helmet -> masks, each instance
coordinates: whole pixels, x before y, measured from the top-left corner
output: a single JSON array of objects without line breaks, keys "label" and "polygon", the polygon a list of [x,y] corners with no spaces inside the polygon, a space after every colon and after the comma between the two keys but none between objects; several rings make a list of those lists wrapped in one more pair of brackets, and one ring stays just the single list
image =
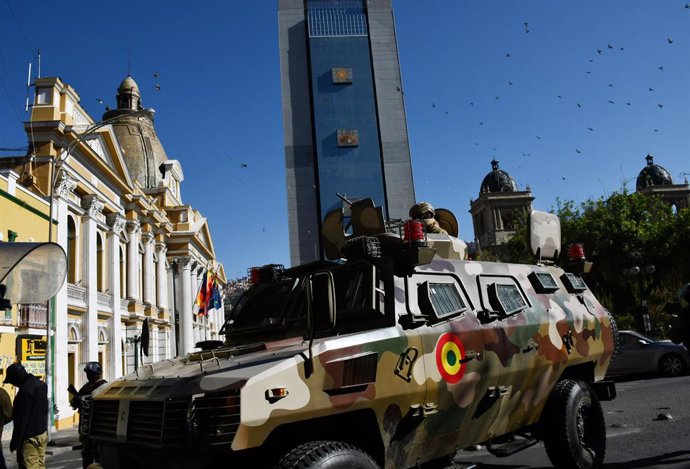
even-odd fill
[{"label": "helmet", "polygon": [[679,298],[683,299],[687,302],[690,303],[690,283],[684,285],[681,289],[679,293]]},{"label": "helmet", "polygon": [[85,366],[84,370],[87,375],[92,374],[96,375],[100,375],[102,374],[102,370],[101,366],[99,362],[88,362]]},{"label": "helmet", "polygon": [[409,216],[412,218],[422,218],[422,215],[426,213],[426,212],[430,212],[432,217],[435,215],[435,211],[433,207],[430,203],[426,202],[419,202],[412,206],[409,211]]}]

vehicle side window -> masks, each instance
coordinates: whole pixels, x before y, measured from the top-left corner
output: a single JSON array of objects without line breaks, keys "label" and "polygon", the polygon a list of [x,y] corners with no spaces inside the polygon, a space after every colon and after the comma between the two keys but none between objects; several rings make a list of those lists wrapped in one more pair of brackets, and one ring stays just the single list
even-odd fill
[{"label": "vehicle side window", "polygon": [[519,313],[530,306],[528,301],[521,287],[514,277],[498,275],[481,275],[477,278],[479,284],[482,303],[482,307],[487,311],[495,312],[504,317]]},{"label": "vehicle side window", "polygon": [[620,344],[623,345],[638,345],[640,340],[638,337],[631,335],[625,334],[621,334],[620,337]]},{"label": "vehicle side window", "polygon": [[456,277],[448,275],[435,275],[426,274],[412,276],[407,282],[408,305],[411,313],[417,315],[424,315],[432,321],[444,319],[461,314],[471,308],[470,304],[466,297],[459,281]]},{"label": "vehicle side window", "polygon": [[421,310],[428,314],[432,314],[439,318],[442,318],[465,310],[466,306],[456,286],[452,283],[442,283],[426,281],[418,285],[418,296]]}]

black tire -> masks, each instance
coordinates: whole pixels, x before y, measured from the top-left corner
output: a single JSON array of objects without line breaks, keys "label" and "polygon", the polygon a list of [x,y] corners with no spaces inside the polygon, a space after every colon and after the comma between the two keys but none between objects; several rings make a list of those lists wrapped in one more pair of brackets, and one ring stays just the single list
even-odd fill
[{"label": "black tire", "polygon": [[577,469],[588,469],[600,467],[604,458],[606,446],[606,432],[604,418],[600,403],[594,391],[586,382],[566,379],[557,383],[550,395],[542,414],[542,428],[545,447],[550,461],[556,468]]},{"label": "black tire", "polygon": [[680,356],[673,354],[668,354],[661,357],[659,361],[659,369],[662,374],[669,377],[678,376],[685,372],[686,364]]},{"label": "black tire", "polygon": [[348,443],[333,441],[313,441],[301,445],[293,449],[283,456],[275,467],[275,469],[369,469],[379,469],[378,464],[368,454],[356,447]]}]

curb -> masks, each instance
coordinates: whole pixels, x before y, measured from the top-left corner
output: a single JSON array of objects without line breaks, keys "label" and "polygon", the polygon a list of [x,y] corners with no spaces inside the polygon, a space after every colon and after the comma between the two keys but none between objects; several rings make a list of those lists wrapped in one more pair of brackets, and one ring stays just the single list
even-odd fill
[{"label": "curb", "polygon": [[83,448],[83,443],[77,443],[72,445],[60,446],[48,446],[45,451],[45,455],[55,455]]}]

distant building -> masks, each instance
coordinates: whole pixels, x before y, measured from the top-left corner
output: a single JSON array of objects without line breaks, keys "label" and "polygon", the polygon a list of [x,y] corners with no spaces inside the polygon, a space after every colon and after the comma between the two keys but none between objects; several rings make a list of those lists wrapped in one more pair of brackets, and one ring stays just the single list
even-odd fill
[{"label": "distant building", "polygon": [[321,225],[327,213],[344,205],[337,193],[352,201],[370,197],[388,219],[407,219],[409,209],[415,202],[407,129],[393,15],[390,0],[278,0],[278,7],[289,231],[291,260],[294,265],[322,258]]},{"label": "distant building", "polygon": [[[44,224],[44,236],[35,240],[47,240],[49,200],[52,193],[55,230],[52,239],[63,247],[68,257],[67,283],[54,297],[55,321],[53,385],[57,427],[73,423],[74,412],[69,405],[68,384],[73,383],[78,388],[86,379],[79,365],[89,361],[100,361],[107,381],[134,370],[135,364],[146,364],[192,351],[198,341],[217,338],[224,319],[224,311],[217,311],[206,317],[197,316],[193,304],[204,273],[210,268],[218,272],[221,284],[227,282],[222,267],[216,259],[208,222],[198,211],[183,203],[180,186],[184,178],[180,163],[167,157],[154,129],[154,111],[142,108],[138,85],[128,76],[117,90],[117,109],[105,113],[103,122],[96,122],[80,105],[78,92],[58,78],[40,78],[35,81],[36,94],[30,121],[25,124],[29,143],[29,156],[0,159],[0,167],[8,179],[7,193],[14,191],[34,206],[37,198],[42,205],[20,220],[14,211],[0,213],[3,228],[8,215],[20,240],[26,240],[34,228],[23,226],[35,213]],[[19,327],[26,320],[31,332],[45,336],[46,312],[43,305],[20,305]],[[138,355],[144,320],[148,320],[150,343],[148,356]],[[0,328],[0,345],[4,341]]]},{"label": "distant building", "polygon": [[484,178],[480,187],[478,198],[470,203],[470,212],[472,216],[476,244],[478,244],[480,250],[492,248],[504,243],[525,223],[532,208],[533,197],[529,188],[525,191],[519,191],[517,184],[509,174],[499,168],[499,162],[494,159],[491,163],[492,169]]},{"label": "distant building", "polygon": [[663,167],[654,163],[653,156],[648,154],[646,157],[647,165],[640,172],[637,178],[636,185],[636,191],[643,194],[648,194],[660,196],[666,202],[672,205],[676,211],[677,210],[690,207],[690,188],[687,180],[682,184],[674,184],[670,173]]}]

